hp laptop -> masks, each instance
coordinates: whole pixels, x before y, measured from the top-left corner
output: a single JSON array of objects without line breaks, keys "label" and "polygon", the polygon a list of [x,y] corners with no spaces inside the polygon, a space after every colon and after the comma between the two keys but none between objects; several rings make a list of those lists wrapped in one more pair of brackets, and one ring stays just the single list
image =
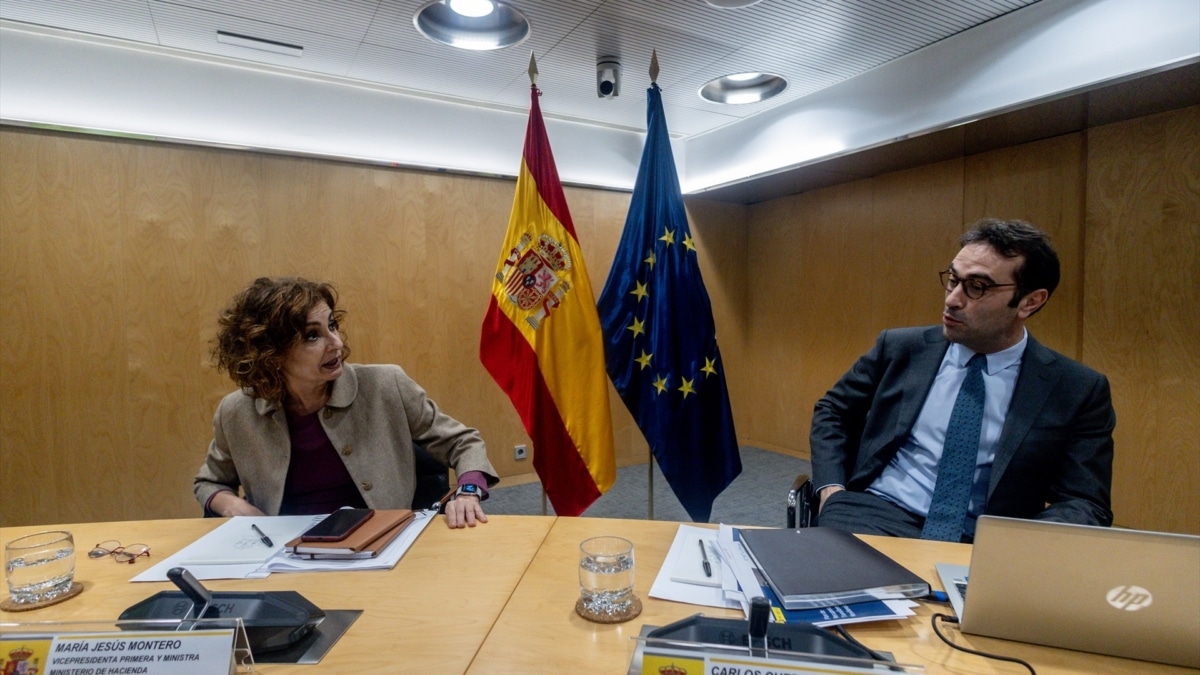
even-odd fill
[{"label": "hp laptop", "polygon": [[[961,565],[937,564],[938,572],[960,620],[960,630],[967,633],[1142,660],[1200,668],[1200,537],[1196,536],[984,516],[979,518],[969,571]],[[965,599],[959,594],[965,584]]]}]

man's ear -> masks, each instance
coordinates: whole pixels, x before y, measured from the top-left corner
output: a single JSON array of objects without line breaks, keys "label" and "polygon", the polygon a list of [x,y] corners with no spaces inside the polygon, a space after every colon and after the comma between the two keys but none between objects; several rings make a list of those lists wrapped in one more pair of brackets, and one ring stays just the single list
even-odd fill
[{"label": "man's ear", "polygon": [[1018,304],[1018,314],[1022,319],[1026,319],[1039,310],[1047,301],[1049,297],[1049,292],[1045,289],[1039,289],[1029,293],[1022,297]]}]

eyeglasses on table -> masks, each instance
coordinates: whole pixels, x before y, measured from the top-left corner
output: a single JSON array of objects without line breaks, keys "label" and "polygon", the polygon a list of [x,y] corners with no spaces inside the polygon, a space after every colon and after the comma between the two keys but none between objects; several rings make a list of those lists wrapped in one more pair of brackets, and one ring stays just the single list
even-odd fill
[{"label": "eyeglasses on table", "polygon": [[150,557],[150,546],[143,544],[132,544],[128,546],[122,546],[120,542],[115,540],[106,540],[96,545],[88,554],[89,558],[98,559],[108,556],[112,556],[115,562],[133,564],[138,557]]}]

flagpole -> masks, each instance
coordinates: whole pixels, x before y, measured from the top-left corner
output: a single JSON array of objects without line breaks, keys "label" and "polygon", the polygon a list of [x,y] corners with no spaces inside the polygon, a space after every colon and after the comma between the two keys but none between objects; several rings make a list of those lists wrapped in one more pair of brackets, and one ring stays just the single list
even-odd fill
[{"label": "flagpole", "polygon": [[[648,448],[648,520],[654,520],[654,457],[652,448]],[[649,70],[649,75],[653,86],[656,82],[657,76],[659,72],[659,66],[657,58],[656,49],[652,49],[652,53]]]},{"label": "flagpole", "polygon": [[[527,72],[531,82],[531,86],[536,87],[536,82],[538,75],[538,70],[536,64],[535,53],[531,50]],[[548,515],[547,503],[548,499],[544,481],[539,481],[541,488],[541,514],[544,516]]]},{"label": "flagpole", "polygon": [[653,470],[654,464],[654,459],[652,450],[648,450],[648,520],[654,520],[654,504],[653,500],[654,490],[654,474]]}]

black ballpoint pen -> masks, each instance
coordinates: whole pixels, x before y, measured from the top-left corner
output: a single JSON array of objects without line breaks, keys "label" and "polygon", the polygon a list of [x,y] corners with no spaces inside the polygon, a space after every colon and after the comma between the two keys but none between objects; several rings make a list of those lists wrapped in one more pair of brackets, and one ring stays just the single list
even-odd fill
[{"label": "black ballpoint pen", "polygon": [[712,572],[711,565],[707,557],[705,543],[703,539],[699,539],[698,542],[700,547],[702,558],[702,564],[706,577],[712,577]]},{"label": "black ballpoint pen", "polygon": [[272,540],[255,524],[251,524],[253,531],[259,535],[260,539],[263,543],[269,547],[273,547],[274,545]]}]

